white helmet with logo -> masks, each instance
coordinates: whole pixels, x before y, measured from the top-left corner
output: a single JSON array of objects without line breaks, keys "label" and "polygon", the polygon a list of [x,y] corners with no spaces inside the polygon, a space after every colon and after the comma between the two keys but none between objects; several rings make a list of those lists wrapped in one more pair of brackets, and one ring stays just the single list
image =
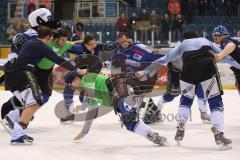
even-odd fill
[{"label": "white helmet with logo", "polygon": [[61,27],[61,22],[58,20],[54,20],[51,13],[48,9],[44,8],[40,8],[38,9],[37,9],[29,14],[28,19],[29,23],[32,28],[37,27],[40,25],[47,26],[51,28],[55,28],[54,29]]}]

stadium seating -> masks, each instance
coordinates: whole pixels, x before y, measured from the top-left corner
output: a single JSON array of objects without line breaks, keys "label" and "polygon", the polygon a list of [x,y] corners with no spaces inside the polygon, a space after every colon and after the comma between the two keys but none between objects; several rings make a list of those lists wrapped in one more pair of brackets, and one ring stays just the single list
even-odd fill
[{"label": "stadium seating", "polygon": [[9,1],[5,0],[0,0],[0,44],[4,44],[6,41],[5,34],[7,23],[7,2]]},{"label": "stadium seating", "polygon": [[[206,33],[207,37],[207,38],[211,38],[211,33],[214,27],[221,24],[222,25],[226,26],[231,34],[236,34],[240,29],[240,17],[233,17],[221,16],[224,15],[224,10],[222,5],[219,5],[217,16],[196,16],[194,20],[194,23],[190,24],[184,23],[182,27],[184,31],[185,30],[191,28],[196,29],[199,33],[202,36],[204,32]],[[93,34],[98,35],[101,30],[102,34],[102,38],[103,42],[110,41],[112,41],[116,39],[117,32],[117,28],[115,22],[111,23],[107,22],[105,23],[85,23],[85,31]],[[1,16],[0,25],[0,44],[4,42],[5,43],[6,42],[5,38],[5,34],[7,23],[7,5],[8,1],[6,0],[0,0],[0,18]],[[151,0],[150,4],[148,0],[142,0],[142,4],[147,10],[150,15],[150,13],[152,8],[156,9],[157,12],[161,17],[165,11],[169,0],[161,0],[161,3],[159,3],[159,0]],[[110,2],[105,4],[105,16],[108,17],[117,16],[117,8],[116,3],[110,3]],[[127,10],[128,12],[128,18],[130,15],[132,10],[133,10],[130,6]],[[138,8],[134,9],[136,11],[137,15],[139,15],[141,11],[141,8]],[[72,20],[68,20],[68,24],[72,25]],[[24,17],[25,17],[27,13],[25,11],[24,13]],[[26,6],[24,6],[24,7],[26,11]],[[119,13],[120,11],[122,9],[119,9]]]}]

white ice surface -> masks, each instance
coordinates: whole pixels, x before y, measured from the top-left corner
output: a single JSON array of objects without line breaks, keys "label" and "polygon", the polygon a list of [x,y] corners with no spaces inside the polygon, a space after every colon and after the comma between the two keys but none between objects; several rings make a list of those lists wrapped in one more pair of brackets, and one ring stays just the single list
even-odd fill
[{"label": "white ice surface", "polygon": [[[119,118],[112,112],[96,120],[93,125],[89,134],[79,143],[73,143],[72,139],[81,129],[83,123],[77,123],[67,126],[60,125],[58,120],[54,114],[54,106],[62,99],[62,95],[55,92],[48,103],[45,105],[36,113],[34,121],[29,126],[28,131],[29,135],[33,136],[35,140],[34,144],[30,146],[11,146],[9,136],[0,125],[0,159],[3,160],[75,160],[124,160],[128,159],[133,160],[149,160],[151,159],[166,160],[240,160],[240,99],[236,90],[228,91],[227,89],[223,97],[225,108],[225,135],[233,140],[233,150],[221,151],[217,150],[212,133],[211,133],[209,124],[202,124],[196,102],[194,102],[192,114],[192,120],[187,125],[185,136],[181,147],[177,146],[174,137],[176,130],[176,121],[171,122],[167,121],[158,124],[152,125],[154,129],[167,138],[171,145],[170,147],[158,147],[142,137],[133,134],[120,126]],[[174,101],[166,105],[163,112],[170,115],[177,113],[179,98],[176,98]],[[11,96],[10,92],[0,91],[0,106]]]}]

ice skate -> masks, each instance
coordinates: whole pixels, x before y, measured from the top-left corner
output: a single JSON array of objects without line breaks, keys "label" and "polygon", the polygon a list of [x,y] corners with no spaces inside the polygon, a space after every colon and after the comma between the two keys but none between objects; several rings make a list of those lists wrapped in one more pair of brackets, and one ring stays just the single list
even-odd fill
[{"label": "ice skate", "polygon": [[73,114],[69,115],[65,117],[60,119],[60,124],[65,125],[72,124],[74,120],[75,116],[76,115]]},{"label": "ice skate", "polygon": [[14,145],[31,145],[32,144],[34,139],[32,137],[25,135],[22,136],[15,140],[11,140],[11,144]]},{"label": "ice skate", "polygon": [[185,131],[184,127],[181,127],[182,124],[181,124],[177,127],[177,131],[175,136],[175,140],[176,140],[178,145],[182,145],[180,143],[183,139]]},{"label": "ice skate", "polygon": [[148,137],[147,138],[154,143],[159,145],[160,146],[169,146],[169,143],[168,143],[166,138],[162,136],[158,136],[160,135],[157,133],[153,133],[152,135],[148,135]]},{"label": "ice skate", "polygon": [[217,129],[213,127],[211,129],[214,135],[215,141],[218,146],[220,150],[227,150],[232,149],[232,143],[231,139],[227,139],[224,135],[224,133],[222,132],[217,131]]}]

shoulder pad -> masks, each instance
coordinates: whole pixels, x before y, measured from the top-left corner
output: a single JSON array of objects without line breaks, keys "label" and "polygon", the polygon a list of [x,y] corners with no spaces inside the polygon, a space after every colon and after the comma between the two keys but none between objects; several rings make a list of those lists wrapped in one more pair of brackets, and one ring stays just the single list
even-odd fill
[{"label": "shoulder pad", "polygon": [[24,43],[28,40],[24,34],[23,33],[20,33],[16,34],[13,38],[13,44],[15,48],[19,50]]}]

